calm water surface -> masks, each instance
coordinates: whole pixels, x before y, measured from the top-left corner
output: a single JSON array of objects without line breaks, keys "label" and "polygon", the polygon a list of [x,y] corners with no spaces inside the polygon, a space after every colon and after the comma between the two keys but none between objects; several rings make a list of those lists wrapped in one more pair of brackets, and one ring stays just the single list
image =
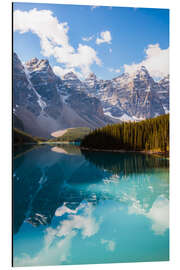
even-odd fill
[{"label": "calm water surface", "polygon": [[105,263],[151,261],[161,261],[169,259],[169,176],[168,161],[164,159],[141,154],[124,153],[82,152],[77,146],[71,145],[38,146],[32,150],[24,149],[15,152],[13,177],[14,195],[13,261],[15,266],[52,265],[75,264]]}]

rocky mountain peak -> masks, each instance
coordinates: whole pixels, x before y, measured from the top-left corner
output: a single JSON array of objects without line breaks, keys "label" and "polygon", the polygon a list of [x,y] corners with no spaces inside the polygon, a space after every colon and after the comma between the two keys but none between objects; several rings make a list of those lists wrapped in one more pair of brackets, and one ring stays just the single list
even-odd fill
[{"label": "rocky mountain peak", "polygon": [[97,79],[96,75],[94,73],[90,73],[86,79],[85,80],[85,84],[90,88],[94,88],[95,87],[96,88],[98,80]]},{"label": "rocky mountain peak", "polygon": [[90,73],[89,74],[86,79],[87,80],[91,79],[92,80],[96,80],[97,79],[96,75],[92,72]]},{"label": "rocky mountain peak", "polygon": [[167,113],[169,112],[169,75],[158,82],[155,82],[144,65],[139,67],[137,71],[132,74],[128,73],[124,73],[117,77],[111,80],[99,80],[94,73],[90,73],[84,81],[79,80],[74,72],[67,73],[62,80],[53,72],[48,60],[44,59],[40,60],[36,58],[32,59],[24,65],[21,62],[16,53],[13,54],[13,93],[14,101],[13,108],[16,115],[23,123],[25,130],[33,135],[40,136],[50,136],[51,132],[61,129],[78,126],[100,127],[108,123],[135,120],[139,120]]},{"label": "rocky mountain peak", "polygon": [[14,72],[20,72],[24,73],[24,68],[17,54],[15,53],[13,53],[13,68]]},{"label": "rocky mountain peak", "polygon": [[148,71],[145,66],[140,66],[134,74],[134,78],[135,77],[139,79],[143,79],[142,80],[146,78],[150,78],[149,72]]},{"label": "rocky mountain peak", "polygon": [[167,75],[158,82],[160,83],[167,83],[165,82],[169,83],[169,74]]},{"label": "rocky mountain peak", "polygon": [[29,70],[28,71],[32,72],[33,71],[48,71],[50,69],[51,71],[51,68],[49,64],[49,61],[46,59],[38,60],[40,59],[34,58],[29,61],[25,63],[25,67]]},{"label": "rocky mountain peak", "polygon": [[30,60],[26,62],[26,65],[28,66],[32,66],[36,65],[39,61],[38,58],[35,57]]},{"label": "rocky mountain peak", "polygon": [[72,72],[68,72],[68,73],[64,75],[63,79],[66,80],[73,80],[71,81],[75,80],[78,80],[78,77]]}]

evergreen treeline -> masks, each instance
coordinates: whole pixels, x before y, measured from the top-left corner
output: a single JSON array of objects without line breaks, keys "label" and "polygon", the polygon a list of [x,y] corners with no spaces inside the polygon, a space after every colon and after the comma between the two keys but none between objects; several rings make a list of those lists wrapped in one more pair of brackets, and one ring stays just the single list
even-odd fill
[{"label": "evergreen treeline", "polygon": [[160,116],[155,118],[144,120],[140,122],[126,122],[119,124],[108,125],[102,128],[97,129],[93,131],[83,139],[80,146],[93,149],[120,150],[143,151],[143,150],[147,151],[152,150],[156,151],[165,152],[169,151],[169,114]]}]

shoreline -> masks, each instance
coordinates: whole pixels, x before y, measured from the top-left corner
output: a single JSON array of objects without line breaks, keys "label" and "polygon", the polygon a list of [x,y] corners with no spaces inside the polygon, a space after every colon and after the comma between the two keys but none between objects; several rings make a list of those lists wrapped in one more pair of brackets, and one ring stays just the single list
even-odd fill
[{"label": "shoreline", "polygon": [[[140,150],[142,151],[133,150],[115,149],[104,149],[90,148],[78,146],[80,149],[80,150],[96,152],[105,152],[122,153],[139,153],[153,155],[159,157],[165,158],[169,160],[169,152],[164,152],[149,150],[150,151]],[[24,145],[39,145],[39,146],[44,144],[48,145],[59,144],[63,145],[61,144],[67,145],[65,144],[70,144],[73,142],[66,142],[68,141],[60,142],[50,142],[46,141],[44,142],[30,143],[18,144],[14,144],[14,147],[16,147]]]},{"label": "shoreline", "polygon": [[143,150],[143,151],[132,150],[114,149],[103,149],[91,148],[83,147],[79,146],[81,150],[96,152],[112,152],[117,153],[115,152],[120,153],[141,153],[146,154],[155,155],[169,159],[169,152],[162,152],[150,150],[148,151]]}]

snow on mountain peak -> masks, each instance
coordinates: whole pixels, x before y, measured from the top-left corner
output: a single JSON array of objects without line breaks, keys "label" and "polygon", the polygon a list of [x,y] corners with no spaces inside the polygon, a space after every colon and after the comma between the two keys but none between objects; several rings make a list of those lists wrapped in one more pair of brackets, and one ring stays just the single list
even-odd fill
[{"label": "snow on mountain peak", "polygon": [[50,68],[49,61],[46,59],[38,60],[40,59],[34,58],[29,61],[25,63],[26,68],[31,72],[34,71],[46,71]]}]

